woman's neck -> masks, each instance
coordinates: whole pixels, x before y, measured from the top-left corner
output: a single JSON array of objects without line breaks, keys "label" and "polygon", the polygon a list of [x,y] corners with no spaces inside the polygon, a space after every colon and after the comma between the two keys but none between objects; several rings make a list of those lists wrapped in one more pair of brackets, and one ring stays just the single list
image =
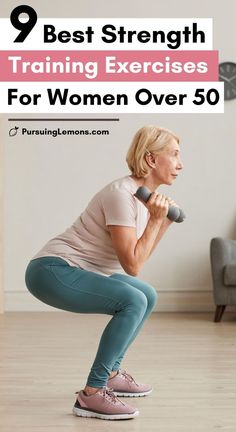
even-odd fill
[{"label": "woman's neck", "polygon": [[130,175],[130,177],[134,180],[137,185],[137,187],[144,186],[148,188],[151,192],[154,192],[160,185],[160,183],[157,183],[157,179],[155,182],[155,179],[150,175],[146,178],[140,178],[133,175]]}]

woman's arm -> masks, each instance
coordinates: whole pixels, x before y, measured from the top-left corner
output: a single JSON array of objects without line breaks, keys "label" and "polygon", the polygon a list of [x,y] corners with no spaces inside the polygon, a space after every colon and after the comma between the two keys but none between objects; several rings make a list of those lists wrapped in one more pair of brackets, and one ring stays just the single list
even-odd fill
[{"label": "woman's arm", "polygon": [[149,256],[150,256],[165,233],[166,231],[173,222],[167,218],[166,217],[162,224],[156,238],[150,253]]},{"label": "woman's arm", "polygon": [[[161,239],[166,231],[173,222],[174,221],[172,221],[166,217],[165,219],[164,219],[159,231],[154,243],[153,247],[149,255],[150,256],[153,251],[154,250]],[[168,200],[168,204],[173,206],[177,206],[178,207],[176,203],[171,198],[167,198]]]},{"label": "woman's arm", "polygon": [[168,199],[162,195],[154,193],[145,205],[148,208],[150,215],[148,222],[142,236],[137,241],[136,228],[116,225],[111,225],[108,227],[111,235],[112,242],[117,254],[119,260],[122,266],[127,273],[133,276],[136,276],[147,259],[160,240],[170,223],[163,222],[166,218],[168,210]]}]

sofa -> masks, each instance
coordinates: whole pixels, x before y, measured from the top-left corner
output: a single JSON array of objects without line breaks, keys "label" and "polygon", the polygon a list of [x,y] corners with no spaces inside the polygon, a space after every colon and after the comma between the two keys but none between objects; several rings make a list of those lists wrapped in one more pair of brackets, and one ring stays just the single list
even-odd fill
[{"label": "sofa", "polygon": [[227,305],[236,305],[236,240],[227,239],[216,237],[211,240],[210,245],[210,256],[213,285],[213,292],[216,309],[214,318],[214,322],[220,322]]}]

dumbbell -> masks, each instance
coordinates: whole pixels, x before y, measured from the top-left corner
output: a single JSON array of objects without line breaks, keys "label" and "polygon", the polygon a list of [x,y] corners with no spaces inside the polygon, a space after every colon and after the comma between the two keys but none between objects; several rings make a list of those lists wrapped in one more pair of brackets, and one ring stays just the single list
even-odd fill
[{"label": "dumbbell", "polygon": [[[182,209],[178,207],[172,206],[170,204],[168,211],[167,217],[172,221],[179,223],[183,222],[186,217]],[[151,195],[151,194],[150,190],[146,187],[144,186],[140,186],[142,187],[139,187],[134,195],[135,196],[145,202],[147,202],[149,199]]]}]

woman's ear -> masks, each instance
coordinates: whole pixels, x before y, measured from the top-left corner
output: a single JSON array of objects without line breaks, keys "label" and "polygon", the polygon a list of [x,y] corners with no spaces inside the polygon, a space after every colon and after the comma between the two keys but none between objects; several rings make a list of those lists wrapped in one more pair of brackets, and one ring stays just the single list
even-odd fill
[{"label": "woman's ear", "polygon": [[145,158],[148,165],[152,168],[156,167],[156,164],[155,157],[149,152],[147,153]]}]

